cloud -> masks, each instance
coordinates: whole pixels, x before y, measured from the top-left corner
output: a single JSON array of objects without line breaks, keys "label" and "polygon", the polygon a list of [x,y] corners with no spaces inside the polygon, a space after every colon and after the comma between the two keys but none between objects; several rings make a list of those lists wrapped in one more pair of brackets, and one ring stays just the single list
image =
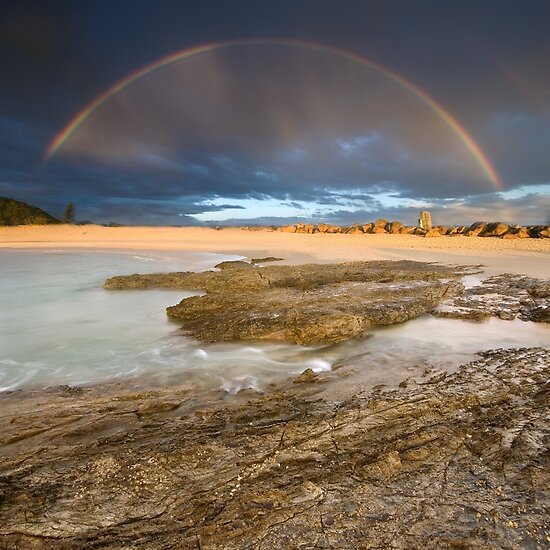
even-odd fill
[{"label": "cloud", "polygon": [[[274,218],[264,215],[276,203],[281,218],[323,216],[344,222],[379,212],[386,217],[403,216],[412,224],[419,209],[426,205],[450,219],[516,215],[526,222],[544,219],[547,206],[540,194],[523,192],[522,199],[496,194],[475,158],[446,123],[415,96],[372,70],[321,52],[284,48],[246,48],[218,52],[167,68],[136,83],[102,105],[71,137],[54,159],[42,165],[40,158],[48,128],[11,117],[0,118],[0,193],[37,204],[58,215],[69,200],[76,202],[82,215],[102,221],[118,218],[128,223],[176,223],[186,216],[185,221],[231,218],[238,209],[242,220]],[[525,109],[502,109],[500,105],[473,126],[504,177],[508,189],[525,189],[550,182],[550,134],[548,120]]]}]

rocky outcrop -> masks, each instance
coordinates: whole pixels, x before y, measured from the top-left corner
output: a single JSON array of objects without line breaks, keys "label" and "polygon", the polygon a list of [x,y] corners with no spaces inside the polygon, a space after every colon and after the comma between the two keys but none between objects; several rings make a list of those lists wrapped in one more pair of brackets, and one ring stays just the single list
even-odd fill
[{"label": "rocky outcrop", "polygon": [[331,403],[317,396],[320,380],[311,380],[256,398],[221,406],[210,402],[197,406],[196,396],[176,389],[134,393],[112,393],[101,388],[31,393],[18,392],[0,396],[2,404],[0,482],[0,542],[3,548],[64,549],[110,548],[239,550],[245,548],[428,548],[547,548],[550,469],[548,464],[550,427],[548,417],[550,351],[538,348],[489,352],[452,374],[439,373],[403,382],[397,390],[379,390]]},{"label": "rocky outcrop", "polygon": [[496,276],[490,277],[478,285],[467,289],[459,295],[445,300],[436,309],[433,314],[439,317],[443,317],[476,320],[483,320],[491,316],[495,316],[507,320],[518,318],[524,321],[530,321],[550,323],[550,281],[544,281],[519,275],[503,274]]},{"label": "rocky outcrop", "polygon": [[205,296],[186,298],[177,305],[167,308],[169,317],[180,322],[186,331],[195,338],[208,341],[265,340],[277,340],[306,344],[336,342],[364,335],[371,327],[403,322],[434,309],[443,299],[459,293],[463,288],[459,282],[451,280],[470,272],[471,268],[454,268],[416,262],[403,261],[397,262],[354,262],[339,264],[258,267],[242,262],[228,262],[217,265],[219,272],[152,274],[114,277],[106,281],[105,288],[112,289],[167,287],[207,291]]}]

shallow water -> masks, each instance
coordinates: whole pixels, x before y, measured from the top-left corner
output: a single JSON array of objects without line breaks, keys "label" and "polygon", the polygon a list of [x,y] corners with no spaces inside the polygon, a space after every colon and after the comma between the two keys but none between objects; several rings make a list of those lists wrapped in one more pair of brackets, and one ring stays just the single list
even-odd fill
[{"label": "shallow water", "polygon": [[440,369],[451,370],[472,359],[477,351],[494,348],[547,345],[550,340],[550,326],[495,319],[480,324],[425,316],[401,325],[377,329],[367,338],[327,347],[304,347],[281,344],[204,344],[188,338],[166,318],[165,308],[194,293],[177,290],[105,291],[102,285],[106,278],[119,274],[208,269],[224,259],[239,258],[212,254],[115,251],[9,251],[0,251],[0,392],[24,387],[37,388],[60,384],[77,385],[123,380],[130,385],[158,385],[192,383],[206,389],[220,388],[232,394],[246,388],[260,391],[290,375],[295,375],[308,368],[318,371],[328,370],[336,364],[354,364],[353,373],[343,383],[359,389],[381,383],[395,384],[407,376],[419,374],[429,365]]}]

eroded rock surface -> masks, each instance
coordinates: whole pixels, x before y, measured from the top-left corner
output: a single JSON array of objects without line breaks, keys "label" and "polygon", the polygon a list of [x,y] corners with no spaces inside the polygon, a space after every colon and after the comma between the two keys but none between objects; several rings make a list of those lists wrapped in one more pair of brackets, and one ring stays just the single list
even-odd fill
[{"label": "eroded rock surface", "polygon": [[447,299],[432,313],[437,316],[462,319],[483,320],[491,316],[495,316],[507,320],[518,318],[525,321],[530,321],[550,323],[550,282],[513,274],[502,274],[485,279],[481,284],[467,289],[459,295]]},{"label": "eroded rock surface", "polygon": [[550,426],[548,415],[550,350],[533,348],[488,352],[456,373],[411,381],[394,390],[356,395],[340,403],[327,403],[305,389],[318,386],[304,383],[243,403],[186,413],[187,392],[150,392],[112,396],[95,390],[67,391],[48,395],[17,392],[1,396],[0,539],[3,548],[130,548],[157,549],[386,548],[548,548],[548,518],[550,477],[549,450]]},{"label": "eroded rock surface", "polygon": [[186,331],[195,338],[208,341],[277,340],[306,344],[338,342],[364,334],[370,327],[403,322],[432,310],[445,298],[458,294],[464,288],[455,279],[473,271],[468,267],[451,267],[410,261],[356,262],[333,264],[258,267],[244,262],[227,262],[218,265],[221,271],[120,276],[107,280],[104,287],[111,289],[164,287],[203,290],[207,292],[206,296],[186,298],[177,305],[167,308],[168,316],[182,323]]}]

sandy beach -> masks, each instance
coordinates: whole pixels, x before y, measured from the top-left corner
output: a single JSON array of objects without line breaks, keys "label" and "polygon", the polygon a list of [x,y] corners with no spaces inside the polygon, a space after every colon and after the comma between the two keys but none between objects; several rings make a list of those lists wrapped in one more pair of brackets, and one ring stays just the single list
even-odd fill
[{"label": "sandy beach", "polygon": [[483,264],[487,275],[507,272],[545,278],[550,271],[550,239],[527,239],[505,240],[494,238],[467,237],[461,236],[452,237],[428,238],[412,235],[294,234],[263,230],[255,231],[232,228],[216,229],[197,227],[118,227],[53,225],[49,226],[21,226],[0,228],[0,248],[33,249],[57,248],[124,249],[140,250],[195,251],[234,254],[250,257],[278,256],[284,258],[286,263],[329,262],[360,260],[393,260],[403,259],[441,262],[449,264]]}]

